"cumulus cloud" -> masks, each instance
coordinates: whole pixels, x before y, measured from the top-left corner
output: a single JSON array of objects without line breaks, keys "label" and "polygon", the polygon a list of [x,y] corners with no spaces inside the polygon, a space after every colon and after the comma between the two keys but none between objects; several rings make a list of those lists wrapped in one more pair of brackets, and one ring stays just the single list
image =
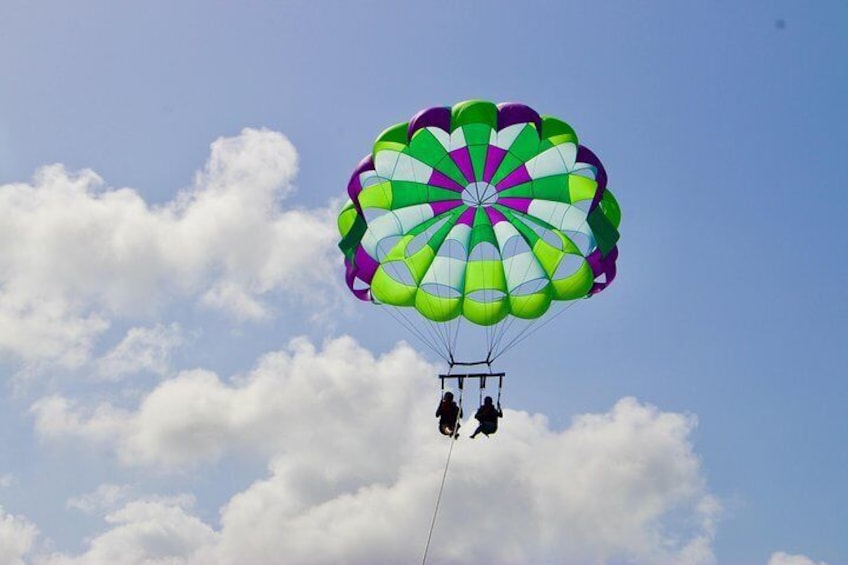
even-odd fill
[{"label": "cumulus cloud", "polygon": [[0,563],[7,565],[24,564],[24,558],[31,550],[38,534],[38,528],[22,516],[17,516],[6,513],[0,506]]},{"label": "cumulus cloud", "polygon": [[101,485],[93,492],[72,497],[68,499],[67,504],[68,508],[74,508],[86,513],[92,514],[98,511],[115,509],[118,504],[129,499],[132,493],[133,489],[130,485],[120,485],[107,483]]},{"label": "cumulus cloud", "polygon": [[[195,522],[184,505],[154,506],[191,535],[174,526],[168,533],[179,540],[176,560],[194,563],[294,562],[299,563],[394,563],[420,560],[450,441],[436,434],[433,413],[437,396],[432,377],[434,369],[405,344],[377,358],[346,336],[317,348],[304,339],[294,340],[287,350],[266,355],[251,373],[225,380],[208,371],[187,371],[161,383],[132,410],[103,405],[80,407],[60,397],[45,398],[33,407],[38,432],[45,438],[92,441],[114,449],[122,464],[147,466],[158,471],[181,469],[236,453],[270,458],[269,475],[233,496],[221,510],[218,526]],[[649,564],[713,564],[712,543],[719,505],[707,488],[689,437],[696,422],[693,416],[666,412],[626,397],[605,413],[578,415],[566,430],[552,430],[545,417],[507,409],[501,431],[491,439],[460,439],[455,448],[431,550],[434,562],[550,563],[554,562],[601,563],[619,560]],[[95,539],[80,561],[91,562],[122,544],[140,548],[127,531],[143,537],[149,514],[112,514],[114,527]]]},{"label": "cumulus cloud", "polygon": [[108,404],[104,404],[97,407],[87,419],[74,410],[76,404],[67,398],[57,395],[51,395],[40,400],[33,405],[31,409],[36,415],[36,429],[42,436],[52,438],[67,436],[75,436],[96,443],[102,443],[119,438],[127,426],[128,412],[117,409]]},{"label": "cumulus cloud", "polygon": [[129,330],[123,340],[97,361],[97,371],[99,378],[106,380],[118,380],[138,372],[147,371],[163,376],[169,369],[168,361],[171,352],[183,343],[182,331],[177,323],[168,325],[160,324],[150,328],[136,327]]},{"label": "cumulus cloud", "polygon": [[0,185],[0,240],[14,244],[0,246],[0,350],[28,363],[51,362],[74,368],[87,360],[94,342],[116,317],[147,316],[175,297],[194,297],[203,305],[225,311],[239,319],[259,319],[272,313],[264,297],[277,289],[296,293],[314,281],[329,280],[335,231],[329,210],[282,209],[280,202],[293,191],[293,180],[297,170],[297,154],[291,143],[281,134],[265,130],[245,129],[237,136],[212,142],[210,158],[191,187],[161,206],[150,206],[135,189],[107,187],[93,170],[70,172],[60,165],[43,167],[30,183]]},{"label": "cumulus cloud", "polygon": [[37,562],[54,565],[67,565],[76,564],[99,565],[146,563],[183,563],[200,548],[214,544],[216,536],[214,530],[190,513],[192,500],[189,496],[175,499],[151,500],[140,499],[132,501],[117,510],[106,515],[106,522],[113,525],[108,531],[92,539],[85,554],[75,557],[57,553],[49,556],[41,556]]},{"label": "cumulus cloud", "polygon": [[[128,410],[105,403],[92,407],[80,406],[72,400],[56,395],[41,399],[32,406],[37,432],[44,438],[75,437],[113,447],[124,465],[176,469],[214,460],[227,452],[249,450],[265,458],[296,445],[306,452],[315,437],[321,437],[341,453],[363,451],[377,434],[400,444],[404,431],[386,423],[404,420],[410,406],[416,405],[421,385],[408,375],[431,375],[435,369],[410,348],[403,346],[378,359],[348,337],[329,341],[321,353],[305,339],[294,339],[287,350],[266,355],[249,375],[225,381],[213,372],[201,369],[184,371],[162,383],[144,398],[136,410]],[[356,434],[348,427],[361,413],[382,415],[387,421],[369,419],[357,422]],[[353,442],[351,435],[362,439]]]},{"label": "cumulus cloud", "polygon": [[767,565],[828,565],[824,562],[817,562],[804,555],[794,555],[780,551],[772,554],[769,559]]}]

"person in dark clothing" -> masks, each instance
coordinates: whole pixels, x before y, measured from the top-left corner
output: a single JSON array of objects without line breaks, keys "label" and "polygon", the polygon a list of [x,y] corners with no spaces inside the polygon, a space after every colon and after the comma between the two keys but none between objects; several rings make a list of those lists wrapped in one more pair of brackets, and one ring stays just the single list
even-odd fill
[{"label": "person in dark clothing", "polygon": [[487,396],[484,400],[484,404],[476,411],[475,417],[480,423],[470,438],[475,438],[480,432],[488,436],[496,432],[498,427],[498,419],[504,417],[499,402],[496,408],[491,397]]},{"label": "person in dark clothing", "polygon": [[439,430],[443,435],[452,436],[456,438],[459,437],[458,430],[460,426],[459,420],[462,416],[461,408],[457,405],[451,392],[446,392],[443,397],[435,414],[436,417],[440,418],[439,423]]}]

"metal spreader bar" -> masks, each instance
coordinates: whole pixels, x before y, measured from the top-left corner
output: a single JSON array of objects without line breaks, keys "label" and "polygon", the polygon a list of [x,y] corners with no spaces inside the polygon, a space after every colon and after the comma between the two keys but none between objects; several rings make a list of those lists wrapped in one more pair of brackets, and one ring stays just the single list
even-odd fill
[{"label": "metal spreader bar", "polygon": [[486,373],[443,374],[437,375],[441,381],[441,388],[444,389],[445,380],[457,379],[458,383],[458,388],[462,390],[466,379],[478,380],[481,388],[485,388],[487,378],[497,378],[499,388],[502,387],[503,378],[506,376],[505,372],[492,373],[488,372]]}]

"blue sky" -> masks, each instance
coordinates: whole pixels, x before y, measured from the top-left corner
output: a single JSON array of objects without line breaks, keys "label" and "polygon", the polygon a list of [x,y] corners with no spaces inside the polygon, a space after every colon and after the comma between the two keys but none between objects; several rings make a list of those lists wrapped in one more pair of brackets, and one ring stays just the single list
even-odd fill
[{"label": "blue sky", "polygon": [[[678,478],[720,506],[714,533],[700,528],[717,563],[782,563],[781,552],[832,564],[848,561],[848,493],[844,379],[848,330],[848,267],[840,252],[848,243],[841,224],[848,205],[844,131],[848,123],[848,7],[839,2],[714,2],[364,3],[182,2],[43,4],[9,1],[0,10],[0,190],[7,218],[0,255],[0,371],[5,375],[0,410],[0,504],[15,527],[34,527],[25,559],[97,558],[87,538],[108,534],[113,523],[140,524],[140,506],[178,516],[195,558],[227,536],[218,510],[269,476],[278,477],[285,443],[267,447],[258,430],[186,455],[134,418],[148,395],[180,397],[167,384],[188,382],[187,371],[203,368],[235,387],[262,365],[259,359],[302,335],[329,359],[343,359],[322,345],[348,335],[372,355],[414,355],[396,346],[400,333],[389,317],[343,294],[340,258],[333,255],[332,212],[341,202],[349,173],[382,129],[428,107],[473,98],[522,102],[566,120],[603,160],[624,213],[618,278],[608,291],[574,308],[509,354],[502,365],[511,375],[504,398],[519,423],[528,414],[544,414],[548,423],[527,423],[529,433],[562,433],[565,454],[578,415],[612,413],[620,398],[639,400],[625,408],[659,426],[662,414],[673,415],[693,460],[676,451],[652,453],[661,467],[676,454],[698,464]],[[91,239],[103,234],[160,242],[164,250],[130,259],[109,255]],[[384,383],[396,402],[430,406],[438,394],[423,365],[406,388]],[[590,558],[653,563],[665,558],[626,544],[586,540]],[[243,228],[253,220],[278,238],[257,258]],[[100,491],[97,508],[83,511],[67,500]],[[247,181],[257,186],[244,203],[222,210]],[[688,518],[704,519],[693,501],[671,498]],[[361,554],[339,542],[352,559],[389,559],[394,553]],[[102,199],[127,186],[136,204]],[[75,177],[84,196],[61,200]],[[78,205],[80,224],[61,215]],[[12,192],[23,184],[51,191]],[[66,172],[36,172],[59,162]],[[293,240],[286,226],[311,234]],[[227,166],[204,168],[211,157]]]}]

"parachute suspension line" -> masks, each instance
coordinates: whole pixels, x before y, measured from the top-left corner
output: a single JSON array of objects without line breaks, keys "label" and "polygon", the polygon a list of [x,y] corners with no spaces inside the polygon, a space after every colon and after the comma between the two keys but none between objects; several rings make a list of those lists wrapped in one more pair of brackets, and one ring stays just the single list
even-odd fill
[{"label": "parachute suspension line", "polygon": [[[518,312],[512,312],[509,320],[507,320],[502,324],[498,324],[499,328],[495,328],[495,335],[490,345],[488,357],[491,358],[493,354],[498,354],[497,350],[505,336],[509,334],[517,319],[521,319],[523,323],[531,324],[538,318],[534,318],[532,321],[528,321],[520,316],[529,303],[528,300],[521,308]],[[523,272],[519,280],[526,280],[531,268],[539,263],[532,261],[527,261],[523,269]],[[510,280],[515,265],[512,261],[506,274],[506,279]],[[533,249],[529,242],[522,234],[521,237],[528,246],[528,249]]]},{"label": "parachute suspension line", "polygon": [[[514,346],[528,338],[551,321],[561,315],[564,311],[569,309],[576,303],[576,299],[567,301],[567,305],[558,312],[551,316],[548,316],[546,320],[537,326],[537,323],[540,318],[535,318],[529,321],[527,325],[502,349],[496,352],[492,358],[490,351],[490,356],[493,360],[499,357]],[[491,346],[493,350],[500,346],[503,338],[507,334],[515,320],[519,317],[514,315],[500,334],[495,345]],[[579,231],[588,223],[588,213],[574,232]],[[529,262],[522,279],[526,277],[530,264]],[[573,287],[577,282],[573,281],[569,284],[569,288]]]},{"label": "parachute suspension line", "polygon": [[502,375],[497,378],[499,379],[498,384],[497,407],[501,406],[500,405],[501,395],[503,383],[503,375]]},{"label": "parachute suspension line", "polygon": [[446,334],[446,330],[443,323],[434,322],[434,321],[427,318],[422,315],[421,317],[426,323],[425,328],[426,326],[431,336],[433,336],[434,341],[438,343],[442,352],[442,357],[450,359],[451,351],[448,335]]},{"label": "parachute suspension line", "polygon": [[[443,347],[443,352],[449,359],[453,357],[453,348],[451,343],[449,323],[441,322],[437,322],[427,317],[423,312],[419,310],[422,318],[427,322],[432,334],[438,336],[438,340]],[[450,287],[452,266],[452,262],[448,262],[448,281],[442,281],[438,269],[432,270],[434,281],[437,285],[442,285]]]},{"label": "parachute suspension line", "polygon": [[487,343],[486,358],[487,360],[491,359],[492,351],[493,351],[498,327],[502,324],[500,322],[487,328]]},{"label": "parachute suspension line", "polygon": [[445,357],[442,348],[439,347],[439,338],[433,331],[432,327],[416,325],[407,315],[402,308],[396,308],[395,311],[403,321],[405,326],[422,340],[431,350],[444,359]]},{"label": "parachute suspension line", "polygon": [[420,316],[425,320],[427,328],[434,341],[441,345],[443,353],[443,356],[449,353],[449,346],[442,329],[439,324],[423,316]]},{"label": "parachute suspension line", "polygon": [[[462,411],[463,389],[463,377],[458,377],[459,398],[457,416],[454,426],[454,434],[451,438],[450,445],[440,485],[431,523],[429,530],[422,560],[422,565],[426,565],[427,557],[438,514],[440,504],[449,467],[454,444],[457,443],[455,437],[458,433],[457,427],[461,417]],[[444,379],[442,379],[442,391],[444,388]]]},{"label": "parachute suspension line", "polygon": [[[506,348],[500,349],[501,345],[510,333],[517,321],[517,320],[521,320],[520,324],[523,324],[523,327],[515,333],[516,337],[520,337],[539,321],[540,318],[527,319],[519,318],[516,316],[512,316],[510,320],[506,323],[504,327],[497,337],[492,347],[493,353],[493,360],[503,354]],[[509,340],[507,347],[511,347],[513,340]]]},{"label": "parachute suspension line", "polygon": [[504,339],[506,339],[506,334],[502,335],[502,339],[498,344],[499,350],[495,353],[495,358],[499,357],[535,333],[539,329],[545,325],[552,319],[560,315],[568,307],[564,307],[558,312],[554,314],[549,314],[545,321],[540,323],[541,318],[537,318],[529,320],[525,320],[525,325],[512,336],[511,335],[506,344],[501,347]]},{"label": "parachute suspension line", "polygon": [[[482,289],[477,292],[482,292],[483,298],[483,302],[484,316],[487,320],[490,315],[491,304],[490,297],[490,291],[487,289]],[[484,328],[487,350],[490,343],[490,335],[491,327],[487,324]]]},{"label": "parachute suspension line", "polygon": [[[516,318],[512,311],[507,320],[501,322],[495,325],[493,338],[488,342],[487,359],[491,359],[492,355],[496,348],[502,337],[514,323]],[[505,281],[511,281],[516,262],[510,261],[509,266],[505,274]],[[528,261],[524,269],[524,273],[519,280],[525,280],[528,272],[532,263]],[[511,290],[508,286],[507,291],[508,296],[511,295]],[[503,258],[503,250],[498,247]],[[525,242],[529,244],[523,237],[519,235]]]},{"label": "parachute suspension line", "polygon": [[[488,361],[491,357],[491,353],[496,331],[499,324],[497,323],[486,326],[487,345],[486,354],[486,360]],[[489,289],[486,296],[489,313],[487,318],[491,319],[495,309],[495,295],[496,291],[493,289]],[[497,251],[500,257],[500,250]],[[506,295],[503,299],[507,299]]]},{"label": "parachute suspension line", "polygon": [[385,312],[387,312],[392,318],[416,337],[432,349],[435,345],[417,328],[416,328],[406,316],[401,308],[386,304],[380,304]]},{"label": "parachute suspension line", "polygon": [[[499,357],[516,345],[520,343],[534,334],[539,330],[558,317],[567,310],[571,308],[577,301],[577,298],[569,301],[559,311],[552,315],[547,316],[543,322],[537,323],[541,318],[534,318],[505,346],[496,353],[493,359]],[[578,228],[578,232],[587,222],[587,218],[583,220]],[[569,289],[573,287],[577,281],[572,281],[569,285]],[[498,346],[501,345],[499,340]]]},{"label": "parachute suspension line", "polygon": [[486,352],[486,359],[491,359],[493,354],[496,349],[500,334],[503,332],[504,327],[508,326],[511,320],[503,320],[497,323],[495,328],[490,339],[488,339],[487,347]]},{"label": "parachute suspension line", "polygon": [[461,314],[455,318],[444,323],[445,328],[447,335],[448,349],[450,360],[454,360],[458,347],[459,339],[464,322],[464,319]]},{"label": "parachute suspension line", "polygon": [[536,324],[536,320],[533,321],[495,355],[492,360],[496,359],[508,351],[513,347],[531,336],[572,307],[579,301],[573,300],[568,302],[560,311],[551,316],[548,316],[543,322]]},{"label": "parachute suspension line", "polygon": [[437,323],[433,322],[434,328],[438,328],[444,334],[441,340],[444,350],[445,355],[442,356],[451,368],[456,362],[456,354],[460,336],[463,326],[467,321],[460,315],[453,319],[445,322]]},{"label": "parachute suspension line", "polygon": [[398,308],[398,312],[393,311],[394,307],[386,305],[387,306],[384,310],[396,321],[432,351],[447,362],[449,362],[449,360],[443,353],[439,351],[437,346],[433,343],[417,328],[413,325]]},{"label": "parachute suspension line", "polygon": [[450,353],[451,359],[453,359],[453,355],[456,350],[457,345],[459,336],[460,330],[463,324],[461,315],[455,319],[454,328],[455,328],[451,345]]},{"label": "parachute suspension line", "polygon": [[427,319],[422,317],[425,323],[423,325],[419,324],[422,328],[426,328],[426,330],[433,340],[437,345],[443,353],[445,349],[445,346],[443,336],[440,335],[437,327],[433,323],[433,322]]},{"label": "parachute suspension line", "polygon": [[[452,320],[448,320],[445,324],[445,328],[448,335],[447,344],[448,355],[450,360],[453,360],[456,346],[456,339],[450,340],[450,327],[453,322]],[[436,282],[443,284],[450,288],[453,288],[450,282],[453,281],[453,261],[447,261],[448,273],[448,281],[443,282],[439,281],[438,270],[436,270]],[[456,320],[457,327],[458,327],[459,319],[461,319],[461,314]]]},{"label": "parachute suspension line", "polygon": [[524,324],[525,328],[528,324],[533,324],[538,318],[530,320],[519,318],[517,316],[511,315],[508,320],[506,320],[501,324],[499,324],[500,327],[490,347],[488,356],[493,360],[501,354],[499,349],[504,339],[511,333],[514,326],[518,323],[519,325]]},{"label": "parachute suspension line", "polygon": [[[496,357],[499,352],[498,349],[503,340],[510,332],[513,326],[518,318],[512,315],[509,320],[506,321],[493,342],[490,352],[490,356],[494,355]],[[526,324],[531,322],[525,320],[521,321]]]}]

